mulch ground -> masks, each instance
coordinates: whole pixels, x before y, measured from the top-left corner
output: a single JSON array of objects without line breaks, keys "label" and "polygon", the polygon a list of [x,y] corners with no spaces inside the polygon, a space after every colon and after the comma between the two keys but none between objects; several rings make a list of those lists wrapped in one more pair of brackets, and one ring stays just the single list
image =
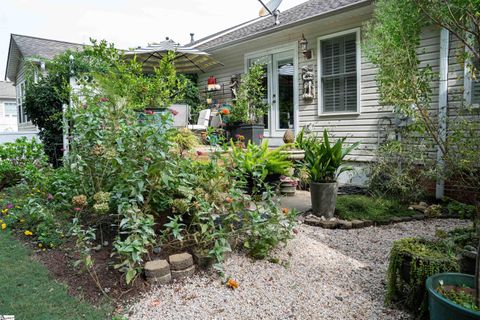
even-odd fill
[{"label": "mulch ground", "polygon": [[[145,292],[150,289],[150,286],[141,275],[135,280],[133,284],[128,285],[125,283],[124,274],[113,268],[112,258],[110,257],[111,251],[111,246],[104,247],[99,251],[92,251],[92,257],[94,261],[94,265],[93,269],[98,279],[98,284],[94,279],[85,269],[81,264],[76,267],[75,262],[79,260],[80,256],[76,251],[74,243],[67,243],[56,249],[41,250],[25,236],[17,233],[16,238],[32,249],[32,253],[31,258],[43,264],[49,270],[52,277],[59,282],[66,284],[71,295],[84,299],[96,306],[106,303],[110,303],[115,307],[121,306],[126,301],[131,301]],[[99,284],[108,295],[108,297],[100,290]]]}]

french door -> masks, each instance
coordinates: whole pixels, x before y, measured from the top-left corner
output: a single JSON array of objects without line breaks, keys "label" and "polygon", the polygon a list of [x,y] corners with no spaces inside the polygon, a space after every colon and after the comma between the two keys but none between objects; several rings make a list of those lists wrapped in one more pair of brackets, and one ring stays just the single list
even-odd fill
[{"label": "french door", "polygon": [[284,133],[287,129],[295,130],[295,89],[296,77],[295,72],[296,68],[294,58],[294,50],[289,50],[263,55],[249,59],[248,66],[255,64],[262,64],[265,70],[263,84],[266,90],[265,100],[270,104],[269,112],[264,116],[265,132],[265,137],[275,138],[279,138],[283,137]]}]

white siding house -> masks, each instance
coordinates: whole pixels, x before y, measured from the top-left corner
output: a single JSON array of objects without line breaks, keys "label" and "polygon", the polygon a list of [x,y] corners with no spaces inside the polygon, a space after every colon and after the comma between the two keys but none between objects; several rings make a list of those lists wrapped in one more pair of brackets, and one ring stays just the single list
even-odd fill
[{"label": "white siding house", "polygon": [[37,129],[28,118],[23,109],[23,99],[25,92],[25,74],[28,63],[33,63],[38,65],[40,70],[45,71],[45,60],[49,60],[69,49],[74,50],[83,48],[83,44],[72,43],[23,35],[11,34],[7,62],[5,80],[13,82],[16,89],[16,98],[18,110],[18,130],[22,132],[37,132]]},{"label": "white siding house", "polygon": [[17,108],[15,88],[11,82],[0,81],[0,132],[16,132],[18,127],[17,122]]},{"label": "white siding house", "polygon": [[[206,87],[207,77],[214,76],[224,88],[229,88],[232,76],[244,73],[253,61],[266,64],[268,100],[271,106],[264,135],[272,145],[281,145],[286,127],[298,132],[302,127],[309,126],[319,133],[326,127],[334,137],[347,137],[347,143],[362,142],[349,158],[360,169],[373,160],[377,146],[387,139],[395,139],[395,126],[398,122],[391,108],[380,105],[378,89],[375,79],[377,68],[362,55],[362,25],[372,17],[374,6],[371,0],[343,0],[333,1],[311,0],[280,13],[280,25],[275,25],[273,17],[263,17],[194,42],[192,46],[209,53],[225,65],[199,75],[198,81],[200,88]],[[422,66],[429,64],[436,73],[440,71],[441,31],[439,27],[432,26],[423,30],[418,51]],[[448,101],[463,99],[464,79],[464,69],[456,62],[455,53],[459,48],[452,36],[447,41],[448,71]],[[316,95],[312,101],[302,99],[303,92],[302,69],[305,65],[314,72]],[[480,100],[480,85],[465,81],[471,90],[465,90],[467,96],[473,102]],[[344,176],[342,181],[362,185],[365,181],[365,175],[357,170],[351,177]],[[219,104],[231,102],[231,90],[225,89],[218,92],[215,96]],[[439,85],[437,80],[433,85],[432,110],[439,110]],[[288,64],[294,69],[287,82],[281,68]],[[300,42],[303,38],[307,40],[311,55],[302,53]],[[293,99],[290,112],[285,112],[288,108],[289,99]],[[449,114],[455,111],[448,110]]]}]

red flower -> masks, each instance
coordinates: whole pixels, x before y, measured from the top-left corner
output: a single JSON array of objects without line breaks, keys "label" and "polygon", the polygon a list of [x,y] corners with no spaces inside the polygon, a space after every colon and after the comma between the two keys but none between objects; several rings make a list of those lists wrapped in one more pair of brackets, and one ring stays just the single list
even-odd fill
[{"label": "red flower", "polygon": [[77,212],[81,211],[82,209],[78,207],[75,207],[73,210]]},{"label": "red flower", "polygon": [[223,109],[219,112],[223,115],[229,115],[230,114],[230,110],[225,108]]},{"label": "red flower", "polygon": [[177,110],[173,109],[169,109],[169,111],[173,114],[171,115],[176,116],[179,112]]},{"label": "red flower", "polygon": [[199,156],[205,155],[204,154],[204,152],[200,151],[198,151],[195,153]]}]

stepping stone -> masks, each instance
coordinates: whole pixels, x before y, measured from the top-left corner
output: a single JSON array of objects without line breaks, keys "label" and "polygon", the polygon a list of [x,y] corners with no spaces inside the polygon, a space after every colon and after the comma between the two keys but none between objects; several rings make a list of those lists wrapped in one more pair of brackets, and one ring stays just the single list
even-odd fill
[{"label": "stepping stone", "polygon": [[358,220],[354,220],[350,221],[352,222],[352,227],[355,228],[360,228],[364,227],[364,221]]},{"label": "stepping stone", "polygon": [[319,218],[313,217],[309,217],[304,220],[304,224],[310,225],[313,226],[321,226],[322,219],[321,221]]},{"label": "stepping stone", "polygon": [[425,219],[425,215],[423,214],[415,214],[417,215],[413,215],[412,218],[416,220],[423,220]]},{"label": "stepping stone", "polygon": [[177,254],[169,256],[170,267],[172,271],[172,275],[173,274],[173,270],[183,270],[188,268],[192,266],[193,264],[193,258],[191,254],[187,253],[180,253],[182,254]]},{"label": "stepping stone", "polygon": [[392,223],[396,223],[403,222],[403,219],[400,217],[391,217],[390,220]]},{"label": "stepping stone", "polygon": [[[210,268],[215,262],[215,260],[214,258],[207,255],[197,254],[199,253],[194,253],[193,257],[196,265],[201,269],[205,270]],[[231,247],[233,247],[232,244]]]},{"label": "stepping stone", "polygon": [[335,220],[320,220],[320,225],[322,228],[329,229],[333,229],[337,228],[338,224],[339,223]]},{"label": "stepping stone", "polygon": [[195,265],[193,265],[183,270],[173,270],[171,271],[172,279],[180,279],[192,276],[195,272]]},{"label": "stepping stone", "polygon": [[353,226],[351,221],[342,220],[338,220],[338,227],[341,229],[351,229]]},{"label": "stepping stone", "polygon": [[374,222],[370,220],[365,220],[364,223],[364,227],[369,227],[374,225]]},{"label": "stepping stone", "polygon": [[381,226],[388,225],[392,222],[388,219],[386,220],[379,220],[375,222],[376,225]]},{"label": "stepping stone", "polygon": [[171,273],[169,273],[165,275],[160,277],[151,277],[147,279],[148,283],[152,284],[153,285],[162,285],[170,283],[172,281],[172,277]]},{"label": "stepping stone", "polygon": [[148,261],[145,265],[145,275],[147,279],[154,277],[162,277],[170,274],[170,267],[169,263],[165,260],[155,260],[153,261]]}]

